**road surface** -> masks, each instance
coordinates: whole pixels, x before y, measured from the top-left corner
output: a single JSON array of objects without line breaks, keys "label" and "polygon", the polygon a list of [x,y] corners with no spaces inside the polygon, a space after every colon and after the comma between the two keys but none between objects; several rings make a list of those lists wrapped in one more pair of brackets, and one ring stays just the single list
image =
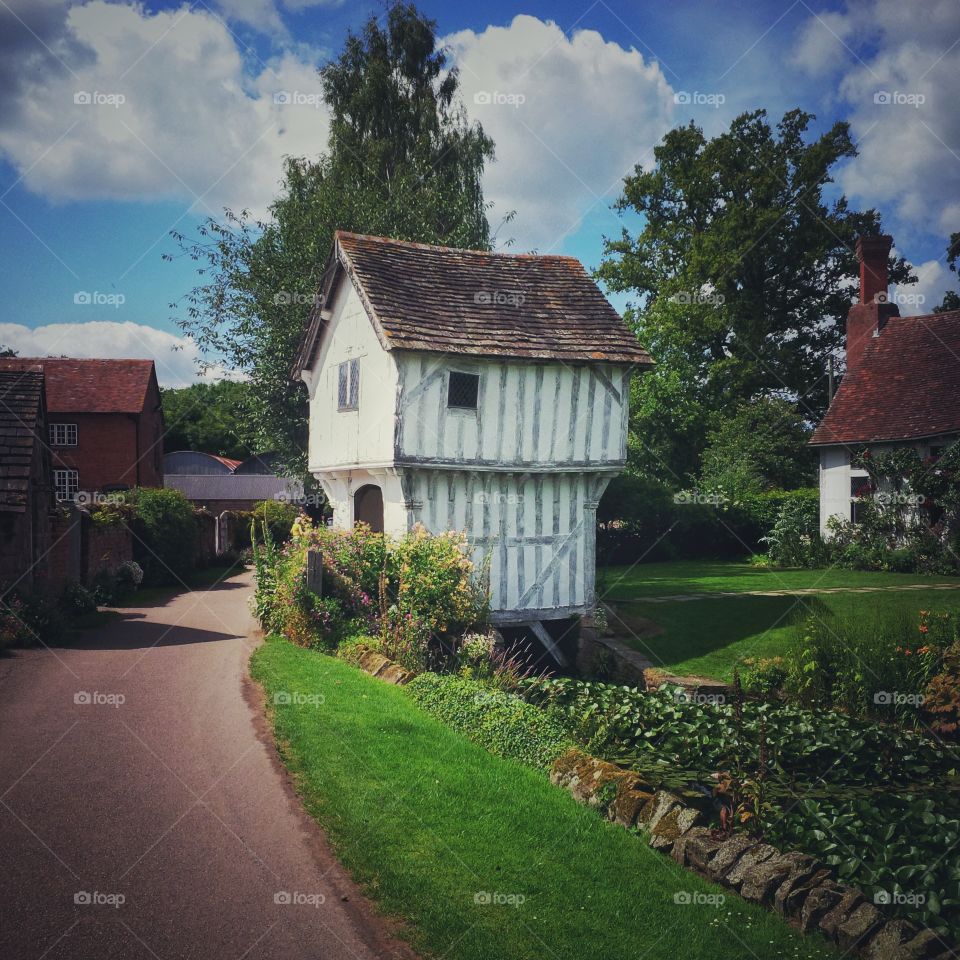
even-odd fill
[{"label": "road surface", "polygon": [[182,594],[155,605],[124,610],[122,618],[82,635],[82,642],[71,647],[14,651],[0,660],[0,958],[42,960],[176,960],[280,960],[308,958],[362,960],[413,956],[376,915],[331,854],[321,833],[301,808],[280,765],[262,715],[259,690],[247,676],[247,659],[256,642],[247,606],[251,577],[247,572],[204,591]]}]

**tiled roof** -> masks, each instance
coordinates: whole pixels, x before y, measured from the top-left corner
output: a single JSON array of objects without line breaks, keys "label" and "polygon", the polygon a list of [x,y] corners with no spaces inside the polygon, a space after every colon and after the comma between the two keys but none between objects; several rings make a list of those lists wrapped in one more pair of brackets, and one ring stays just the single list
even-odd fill
[{"label": "tiled roof", "polygon": [[892,317],[866,347],[859,365],[845,375],[825,417],[814,433],[811,442],[815,445],[874,442],[915,439],[960,432],[960,311],[914,317]]},{"label": "tiled roof", "polygon": [[[335,238],[337,264],[351,277],[386,348],[576,362],[602,361],[648,365],[653,361],[577,259],[565,256],[519,255],[457,249],[354,234],[338,231]],[[309,365],[320,331],[320,309],[314,312],[298,365]],[[330,306],[326,301],[335,284],[328,282],[321,308]]]},{"label": "tiled roof", "polygon": [[44,441],[37,435],[43,407],[44,376],[39,367],[21,370],[0,370],[0,511],[23,513],[28,505],[32,461],[35,445]]},{"label": "tiled roof", "polygon": [[41,366],[45,374],[48,412],[52,414],[67,413],[142,413],[154,367],[153,360],[131,359],[18,358],[0,358],[0,370],[21,369],[27,366]]}]

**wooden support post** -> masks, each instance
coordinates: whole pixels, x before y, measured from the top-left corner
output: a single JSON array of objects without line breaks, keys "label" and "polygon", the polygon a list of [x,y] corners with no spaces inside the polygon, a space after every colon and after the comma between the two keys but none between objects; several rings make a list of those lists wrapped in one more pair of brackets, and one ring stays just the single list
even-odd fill
[{"label": "wooden support post", "polygon": [[307,577],[306,583],[307,589],[318,596],[323,596],[323,573],[322,554],[320,550],[314,549],[309,549],[307,553],[307,569],[306,573]]},{"label": "wooden support post", "polygon": [[541,621],[531,621],[526,624],[532,631],[557,663],[559,666],[567,666],[568,662],[559,647],[546,629]]}]

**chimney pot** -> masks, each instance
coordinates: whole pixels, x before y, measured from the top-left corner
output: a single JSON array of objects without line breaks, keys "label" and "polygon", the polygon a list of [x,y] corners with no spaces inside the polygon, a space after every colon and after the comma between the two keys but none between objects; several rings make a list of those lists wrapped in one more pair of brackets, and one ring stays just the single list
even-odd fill
[{"label": "chimney pot", "polygon": [[887,302],[888,276],[887,268],[889,253],[892,246],[892,237],[888,235],[864,236],[857,239],[856,252],[860,267],[860,304]]}]

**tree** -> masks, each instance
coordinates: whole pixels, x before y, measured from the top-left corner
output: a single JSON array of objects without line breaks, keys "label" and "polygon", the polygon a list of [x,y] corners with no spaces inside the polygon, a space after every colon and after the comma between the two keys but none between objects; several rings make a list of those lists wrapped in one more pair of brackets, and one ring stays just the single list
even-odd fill
[{"label": "tree", "polygon": [[[829,205],[822,195],[835,163],[856,153],[847,124],[838,123],[816,140],[807,140],[812,115],[799,110],[788,112],[773,128],[764,110],[739,115],[726,132],[710,140],[693,123],[670,131],[655,149],[655,165],[648,171],[639,166],[626,178],[618,209],[641,214],[645,225],[635,237],[624,229],[620,238],[605,240],[605,258],[598,273],[611,290],[638,295],[626,317],[659,364],[668,370],[641,377],[638,400],[644,414],[634,426],[647,451],[660,447],[658,474],[677,484],[699,463],[711,416],[734,410],[739,402],[777,391],[793,397],[808,419],[817,420],[827,404],[825,370],[828,358],[839,355],[858,268],[854,250],[856,236],[883,232],[877,211],[853,212],[842,195]],[[677,396],[683,397],[683,430],[654,438],[654,431],[673,418]],[[889,264],[892,283],[914,282],[901,257]]]},{"label": "tree", "polygon": [[247,405],[250,434],[257,448],[278,450],[288,472],[302,475],[306,465],[306,395],[302,384],[291,382],[290,370],[331,249],[334,230],[341,229],[461,247],[490,248],[490,234],[481,184],[484,165],[493,158],[493,144],[478,124],[470,125],[457,98],[459,79],[443,51],[436,49],[436,23],[423,17],[412,4],[395,3],[388,8],[384,26],[373,16],[359,34],[350,34],[339,57],[320,70],[325,99],[333,117],[327,151],[314,159],[288,158],[281,190],[266,222],[252,222],[246,213],[226,212],[223,221],[207,219],[196,242],[174,233],[182,252],[200,263],[204,281],[187,296],[181,326],[193,336],[206,356],[247,374],[251,387]]},{"label": "tree", "polygon": [[812,432],[792,402],[779,397],[763,396],[739,403],[731,415],[720,418],[707,437],[701,474],[701,487],[738,499],[770,489],[791,489],[812,485],[816,460],[815,453],[806,445]]},{"label": "tree", "polygon": [[[960,232],[951,234],[946,256],[950,271],[957,272],[957,261],[960,256]],[[953,291],[947,291],[940,305],[934,308],[934,313],[960,310],[960,293]]]},{"label": "tree", "polygon": [[168,452],[178,450],[195,450],[235,459],[245,459],[257,452],[247,439],[246,414],[250,399],[250,389],[247,383],[225,380],[215,383],[199,382],[184,388],[161,390],[166,430],[163,444]]}]

